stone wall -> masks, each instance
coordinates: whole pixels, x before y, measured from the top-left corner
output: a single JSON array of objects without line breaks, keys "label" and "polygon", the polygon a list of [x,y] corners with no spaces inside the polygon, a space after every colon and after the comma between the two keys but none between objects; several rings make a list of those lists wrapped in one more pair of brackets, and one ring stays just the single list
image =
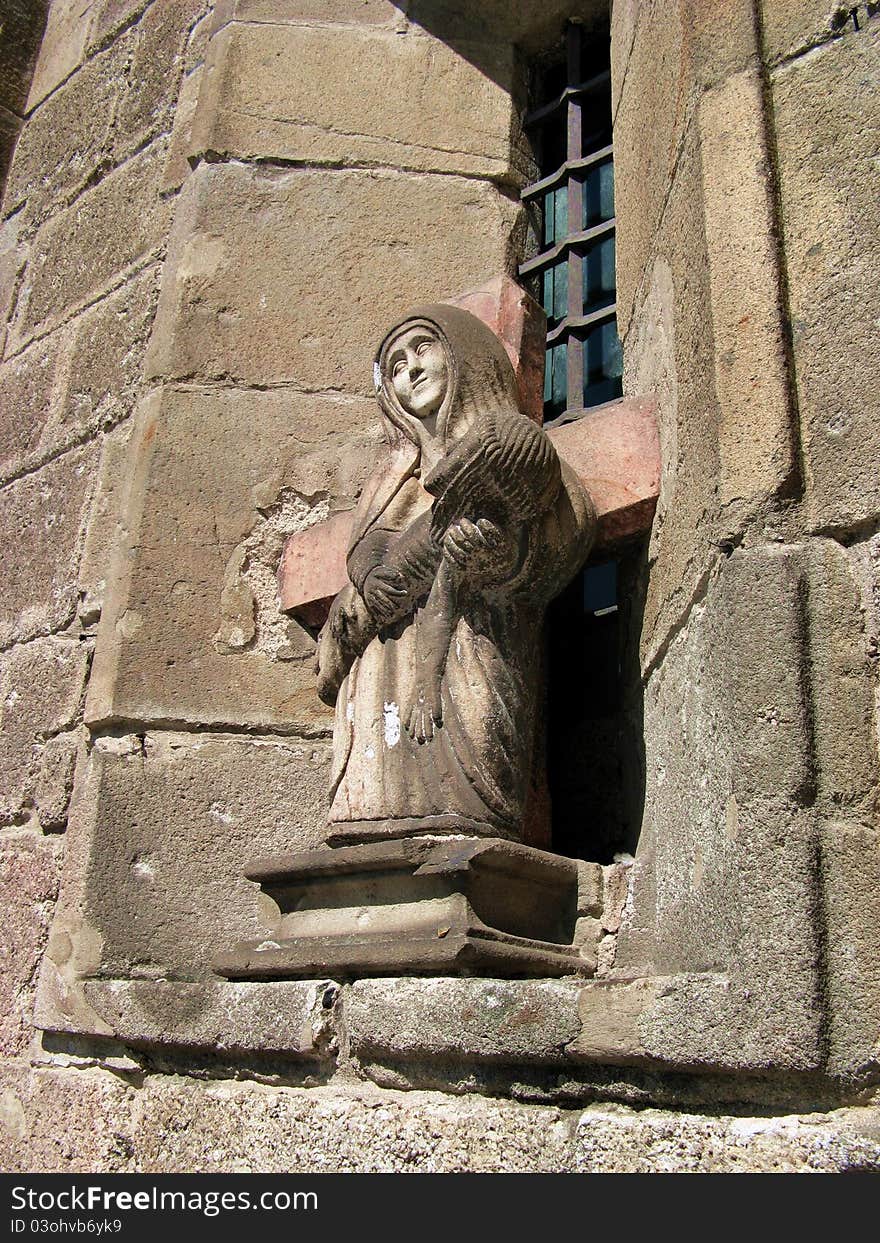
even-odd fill
[{"label": "stone wall", "polygon": [[11,926],[4,961],[0,1128],[4,1169],[213,1170],[286,1169],[873,1169],[880,1161],[880,1122],[871,1104],[878,1068],[877,660],[880,546],[870,340],[877,257],[867,92],[876,91],[878,18],[821,4],[616,1],[612,15],[620,319],[628,394],[658,398],[665,478],[638,611],[646,760],[644,823],[634,866],[606,868],[603,977],[599,983],[417,980],[226,985],[211,978],[211,954],[263,928],[260,904],[241,874],[249,858],[322,841],[330,720],[313,689],[313,634],[279,611],[274,575],[285,536],[352,506],[378,446],[369,364],[384,326],[413,303],[456,294],[513,267],[530,243],[517,191],[534,173],[520,121],[526,101],[525,57],[550,48],[573,8],[590,23],[603,17],[601,3],[472,5],[302,0],[53,0],[6,188],[0,237],[2,505],[6,588],[0,619],[3,725],[0,851]]},{"label": "stone wall", "polygon": [[[688,1027],[695,1052],[715,1064],[770,1061],[825,1069],[857,1082],[876,1076],[880,1002],[876,924],[877,831],[876,470],[876,376],[865,373],[878,254],[870,235],[878,204],[866,195],[873,141],[863,119],[876,110],[878,21],[864,6],[681,3],[674,22],[664,5],[615,6],[616,172],[625,207],[620,214],[620,313],[630,392],[653,388],[660,399],[665,478],[651,540],[641,654],[645,688],[646,806],[631,903],[617,962],[620,969],[725,975],[725,1001],[684,988],[657,1019],[668,1039]],[[638,140],[646,97],[663,123],[650,145]]]}]

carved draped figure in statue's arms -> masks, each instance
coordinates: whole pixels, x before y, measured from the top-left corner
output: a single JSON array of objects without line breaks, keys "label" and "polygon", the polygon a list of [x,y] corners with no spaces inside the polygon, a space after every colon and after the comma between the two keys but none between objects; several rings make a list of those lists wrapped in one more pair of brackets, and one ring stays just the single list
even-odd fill
[{"label": "carved draped figure in statue's arms", "polygon": [[597,525],[592,504],[574,475],[560,462],[547,436],[520,411],[513,368],[500,341],[483,322],[460,308],[438,305],[417,310],[388,332],[373,364],[377,395],[390,448],[390,459],[368,482],[358,507],[348,559],[350,583],[336,598],[318,645],[319,694],[336,708],[330,815],[331,842],[436,832],[461,832],[520,838],[535,751],[541,627],[545,607],[584,562]]}]

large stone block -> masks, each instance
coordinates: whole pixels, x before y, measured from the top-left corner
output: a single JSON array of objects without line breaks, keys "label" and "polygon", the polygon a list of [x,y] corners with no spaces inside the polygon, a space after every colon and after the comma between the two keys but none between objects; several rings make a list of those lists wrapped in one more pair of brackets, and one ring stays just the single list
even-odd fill
[{"label": "large stone block", "polygon": [[259,937],[267,924],[258,890],[243,877],[252,858],[315,846],[322,841],[329,775],[329,749],[324,743],[163,733],[99,741],[80,768],[71,813],[62,902],[54,922],[44,972],[44,986],[55,1009],[71,1014],[71,1030],[77,1030],[76,1014],[82,1005],[77,980],[91,976],[209,979],[211,958],[234,939]]},{"label": "large stone block", "polygon": [[877,368],[873,365],[877,316],[876,291],[880,277],[880,260],[874,240],[880,230],[880,205],[876,191],[876,128],[868,119],[876,116],[880,27],[875,19],[859,33],[855,31],[775,71],[772,84],[797,387],[812,520],[818,528],[846,527],[880,515],[880,478],[874,466],[880,454],[880,426],[875,415],[880,398]]},{"label": "large stone block", "polygon": [[654,966],[661,974],[713,972],[729,976],[729,987],[702,995],[683,985],[663,997],[650,1018],[650,1048],[669,1058],[690,1056],[703,1064],[811,1067],[817,1063],[822,1016],[819,999],[820,938],[816,827],[811,805],[816,786],[808,630],[801,603],[810,589],[812,566],[806,549],[769,547],[736,554],[724,562],[648,682],[645,695],[646,819],[653,830],[647,837],[653,886],[634,888],[634,902],[654,902],[654,912],[636,911],[628,917],[638,925],[654,926]]},{"label": "large stone block", "polygon": [[117,158],[143,144],[148,137],[171,130],[175,103],[183,70],[190,31],[209,6],[199,0],[154,0],[133,30],[128,89],[120,104],[114,130],[114,149]]},{"label": "large stone block", "polygon": [[802,1173],[819,1172],[836,1173],[874,1170],[880,1156],[876,1112],[856,1109],[834,1111],[827,1115],[790,1115],[756,1118],[705,1115],[597,1104],[582,1112],[577,1125],[573,1170],[596,1173],[735,1173]]},{"label": "large stone block", "polygon": [[94,447],[88,446],[65,454],[38,470],[10,484],[0,492],[0,546],[3,550],[5,589],[0,610],[0,644],[7,647],[13,639],[27,639],[67,625],[75,614],[77,595],[77,567],[83,520],[92,485],[96,454]]},{"label": "large stone block", "polygon": [[770,169],[765,136],[763,89],[759,70],[748,70],[730,77],[700,99],[698,119],[701,141],[702,189],[709,268],[716,390],[719,408],[719,504],[755,506],[784,487],[796,471],[795,436],[790,400]]},{"label": "large stone block", "polygon": [[38,341],[31,347],[0,366],[0,476],[10,477],[20,465],[22,459],[37,447],[52,410],[57,366],[61,354],[65,352],[66,338],[63,333],[56,333]]},{"label": "large stone block", "polygon": [[37,105],[73,72],[82,59],[87,40],[94,0],[54,0],[49,9],[48,19],[27,102],[27,112],[31,112]]},{"label": "large stone block", "polygon": [[280,390],[260,392],[231,389],[214,393],[182,391],[150,399],[139,412],[130,458],[130,490],[124,518],[125,534],[102,620],[87,709],[89,721],[169,721],[319,733],[329,730],[330,714],[318,701],[312,665],[313,643],[279,611],[276,577],[284,536],[326,516],[333,497],[354,498],[370,466],[374,403]]},{"label": "large stone block", "polygon": [[17,144],[4,195],[4,211],[8,213],[25,202],[28,221],[43,218],[87,183],[107,156],[118,100],[127,87],[126,67],[131,48],[123,39],[110,49],[82,65],[67,82],[46,99],[25,124]]},{"label": "large stone block", "polygon": [[313,1173],[318,1172],[549,1172],[567,1168],[569,1160],[569,1123],[563,1110],[471,1097],[448,1097],[439,1093],[383,1091],[374,1087],[297,1089],[266,1089],[252,1082],[207,1084],[151,1075],[139,1102],[137,1162],[142,1172],[200,1171]]},{"label": "large stone block", "polygon": [[[239,982],[213,981],[194,983],[175,980],[86,980],[82,989],[93,1020],[81,1019],[77,1029],[102,1037],[111,1037],[127,1046],[160,1045],[234,1055],[282,1052],[288,1057],[321,1060],[338,1052],[336,1004],[338,985],[328,981]],[[43,987],[35,1022],[40,1029],[64,1033],[70,1029],[70,1016],[63,1008],[63,996]]]},{"label": "large stone block", "polygon": [[566,1049],[579,1033],[578,1003],[579,985],[571,981],[531,980],[458,979],[444,977],[429,979],[358,980],[345,991],[345,1020],[353,1051],[362,1061],[374,1058],[397,1060],[444,1060],[513,1063],[557,1063],[565,1059]]},{"label": "large stone block", "polygon": [[864,601],[851,552],[832,540],[813,540],[808,545],[809,583],[806,603],[810,641],[812,730],[816,757],[816,788],[819,805],[826,815],[836,819],[847,816],[866,824],[876,823],[880,786],[877,739],[875,655],[871,648],[871,617],[866,628]]},{"label": "large stone block", "polygon": [[71,728],[79,719],[85,687],[89,654],[84,645],[74,640],[42,639],[10,649],[0,657],[0,684],[2,688],[2,748],[0,754],[0,818],[7,822],[19,816],[33,803],[44,751],[50,738]]},{"label": "large stone block", "polygon": [[[530,167],[518,129],[518,106],[525,98],[512,45],[497,42],[452,49],[442,42],[370,28],[233,23],[214,35],[209,48],[192,135],[192,155],[215,151],[225,156],[351,165],[371,164],[484,177],[523,185]],[[288,71],[291,63],[299,67],[295,76]]]},{"label": "large stone block", "polygon": [[[494,187],[477,180],[360,171],[298,170],[271,173],[229,164],[199,167],[185,183],[163,282],[158,319],[146,369],[151,376],[226,377],[262,385],[287,380],[309,389],[372,392],[371,358],[388,324],[411,307],[472,288],[508,269],[522,216],[520,209]],[[447,227],[455,231],[456,246],[449,248]]]},{"label": "large stone block", "polygon": [[[839,35],[848,27],[852,30],[852,19],[846,7],[833,0],[773,0],[761,5],[761,19],[765,52],[769,61],[788,58]],[[855,5],[851,6],[858,19],[859,9],[866,9],[867,5]]]},{"label": "large stone block", "polygon": [[[680,87],[682,72],[682,35],[677,5],[657,4],[641,4],[625,77],[616,76],[620,94],[615,113],[615,198],[626,208],[619,213],[616,236],[617,321],[621,338],[626,338],[642,281],[652,261],[653,240],[675,170],[681,136],[686,124],[687,92]],[[656,120],[649,135],[644,127],[645,115]]]},{"label": "large stone block", "polygon": [[92,430],[117,423],[132,413],[140,388],[144,355],[152,324],[158,297],[159,269],[153,265],[78,317],[74,323],[71,357],[66,376],[66,390],[56,432]]},{"label": "large stone block", "polygon": [[856,1086],[875,1080],[880,1068],[880,946],[877,933],[880,919],[880,844],[876,827],[840,820],[830,820],[822,826],[821,878],[826,937],[826,992],[828,1012],[829,1071]]},{"label": "large stone block", "polygon": [[102,437],[100,462],[94,496],[88,517],[79,574],[79,589],[81,600],[78,616],[83,626],[92,626],[99,620],[113,560],[121,535],[128,474],[128,458],[132,423],[126,422]]},{"label": "large stone block", "polygon": [[[622,336],[626,335],[640,287],[651,268],[655,252],[654,240],[677,169],[684,137],[703,92],[748,67],[758,70],[759,58],[752,4],[747,0],[652,0],[624,8],[619,19],[615,9],[612,51],[616,197],[621,205],[617,234],[617,292],[618,322]],[[645,128],[644,117],[652,116],[652,126]]]},{"label": "large stone block", "polygon": [[0,848],[0,888],[4,909],[4,934],[0,950],[0,1055],[6,1058],[25,1055],[33,1035],[32,1018],[36,972],[46,943],[52,908],[58,892],[60,840],[23,831],[12,837],[5,837]]},{"label": "large stone block", "polygon": [[625,352],[624,392],[636,396],[655,393],[662,465],[658,505],[649,548],[650,571],[641,640],[642,667],[653,662],[671,630],[686,613],[713,558],[718,511],[719,442],[718,431],[718,402],[714,379],[715,344],[711,328],[711,281],[703,222],[702,167],[698,126],[689,129],[657,241],[655,256],[644,296],[640,298]]},{"label": "large stone block", "polygon": [[28,257],[29,246],[22,238],[22,222],[20,214],[16,215],[0,224],[0,357],[5,349],[8,322],[13,313],[18,290],[19,281]]},{"label": "large stone block", "polygon": [[163,245],[169,221],[169,205],[159,198],[158,191],[165,154],[164,144],[156,143],[105,177],[98,185],[82,194],[74,206],[56,215],[38,231],[20,300],[24,306],[15,330],[26,335],[49,318],[91,299],[121,271]]},{"label": "large stone block", "polygon": [[97,1068],[65,1069],[4,1067],[0,1079],[0,1163],[5,1171],[27,1173],[36,1171],[66,1173],[120,1172],[133,1169],[132,1158],[137,1125],[133,1110],[137,1091],[115,1074]]}]

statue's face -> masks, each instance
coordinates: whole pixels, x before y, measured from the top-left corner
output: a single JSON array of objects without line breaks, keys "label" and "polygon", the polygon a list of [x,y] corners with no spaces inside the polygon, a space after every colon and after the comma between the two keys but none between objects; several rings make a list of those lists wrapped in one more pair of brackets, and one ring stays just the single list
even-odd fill
[{"label": "statue's face", "polygon": [[429,418],[438,412],[446,395],[449,379],[446,352],[439,338],[426,327],[415,327],[401,333],[388,351],[386,364],[394,391],[401,406],[408,413],[421,420]]}]

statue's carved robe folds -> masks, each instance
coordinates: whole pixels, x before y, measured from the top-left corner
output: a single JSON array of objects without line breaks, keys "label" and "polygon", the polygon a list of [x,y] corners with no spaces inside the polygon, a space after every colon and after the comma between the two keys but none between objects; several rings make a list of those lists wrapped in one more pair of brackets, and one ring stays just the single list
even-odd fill
[{"label": "statue's carved robe folds", "polygon": [[[422,833],[462,833],[521,839],[527,793],[532,782],[542,661],[542,624],[545,607],[582,565],[595,534],[595,510],[580,483],[560,460],[546,435],[519,410],[514,370],[501,342],[480,320],[460,308],[438,305],[419,309],[391,329],[378,352],[374,377],[391,455],[366,484],[356,516],[347,562],[351,583],[336,597],[318,647],[319,693],[336,706],[329,824],[331,841],[360,841]],[[409,413],[395,390],[389,362],[389,347],[413,326],[442,342],[447,378],[442,404],[430,420]],[[462,520],[485,525],[493,537],[468,554],[452,559],[446,535]]]}]

